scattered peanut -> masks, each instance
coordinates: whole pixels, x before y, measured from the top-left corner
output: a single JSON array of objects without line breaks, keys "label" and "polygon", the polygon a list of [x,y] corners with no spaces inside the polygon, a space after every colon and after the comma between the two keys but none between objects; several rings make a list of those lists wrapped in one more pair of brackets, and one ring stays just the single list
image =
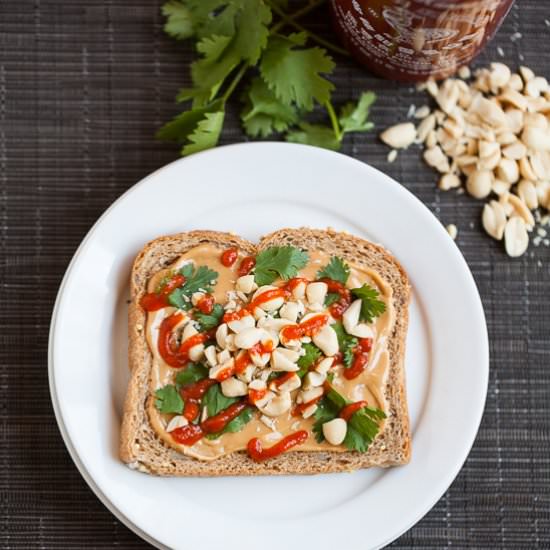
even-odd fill
[{"label": "scattered peanut", "polygon": [[416,137],[416,129],[413,122],[398,124],[389,128],[380,134],[380,139],[385,143],[395,149],[400,149],[405,148],[412,144]]},{"label": "scattered peanut", "polygon": [[[536,221],[531,211],[540,208],[550,209],[550,85],[547,79],[522,66],[515,74],[504,63],[499,62],[475,71],[473,78],[468,67],[460,67],[457,79],[450,78],[438,84],[430,80],[416,88],[427,91],[435,100],[437,108],[431,112],[428,108],[417,109],[414,114],[420,121],[416,130],[416,143],[423,144],[425,162],[441,174],[437,186],[442,190],[458,189],[461,194],[463,183],[469,194],[478,199],[497,195],[501,200],[490,200],[482,210],[482,225],[488,234],[498,240],[504,239],[506,252],[513,257],[525,253],[529,239],[527,232],[533,229]],[[381,136],[386,143],[395,136],[408,146],[414,134],[410,122],[390,127]]]}]

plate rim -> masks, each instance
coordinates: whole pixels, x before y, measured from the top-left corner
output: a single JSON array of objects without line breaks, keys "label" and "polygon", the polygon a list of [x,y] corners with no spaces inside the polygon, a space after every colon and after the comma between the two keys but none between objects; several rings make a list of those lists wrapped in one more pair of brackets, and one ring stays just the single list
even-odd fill
[{"label": "plate rim", "polygon": [[[92,491],[113,515],[136,534],[157,548],[168,548],[164,544],[144,531],[134,523],[118,508],[110,500],[96,483],[80,459],[64,424],[58,400],[55,382],[54,365],[54,341],[59,310],[64,290],[76,263],[90,240],[101,223],[118,204],[124,201],[127,197],[164,171],[168,171],[173,165],[187,162],[189,157],[177,159],[151,172],[131,186],[109,205],[89,229],[74,253],[66,269],[59,287],[51,316],[48,343],[48,373],[49,389],[56,421],[64,443],[76,467]],[[452,240],[448,245],[456,247],[455,256],[462,267],[476,299],[477,309],[476,315],[480,324],[486,329],[480,335],[480,347],[479,363],[484,367],[479,380],[480,389],[483,393],[473,426],[470,445],[464,447],[460,460],[455,461],[455,468],[449,470],[439,484],[445,488],[433,492],[436,497],[418,511],[406,526],[394,532],[380,544],[371,548],[381,548],[397,539],[422,519],[442,497],[461,471],[476,440],[485,409],[489,382],[490,352],[486,318],[478,288],[472,273],[463,255]],[[222,146],[195,154],[191,158],[208,155],[219,150],[254,148],[268,149],[272,147],[315,150],[328,156],[343,157],[349,162],[360,165],[374,171],[391,185],[398,188],[407,195],[427,214],[440,224],[441,232],[445,230],[431,210],[411,191],[387,174],[367,163],[351,156],[306,145],[268,141],[239,143]]]}]

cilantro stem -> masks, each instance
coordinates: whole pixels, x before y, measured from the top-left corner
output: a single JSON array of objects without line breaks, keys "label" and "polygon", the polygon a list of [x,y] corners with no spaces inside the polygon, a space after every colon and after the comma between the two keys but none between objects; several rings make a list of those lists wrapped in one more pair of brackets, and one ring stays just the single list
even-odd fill
[{"label": "cilantro stem", "polygon": [[236,87],[246,72],[248,68],[248,64],[243,63],[238,71],[229,85],[221,98],[224,103],[225,103],[234,91]]},{"label": "cilantro stem", "polygon": [[342,141],[343,133],[340,128],[337,115],[331,102],[327,101],[325,104],[325,106],[329,115],[334,133],[338,141],[340,142]]},{"label": "cilantro stem", "polygon": [[[326,0],[316,0],[305,6],[296,11],[287,17],[291,19],[298,19],[304,16],[315,9],[321,5],[325,3]],[[285,26],[287,23],[284,21],[280,21],[272,27],[271,31],[275,33]],[[271,5],[271,3],[267,0],[265,1]]]},{"label": "cilantro stem", "polygon": [[270,7],[282,20],[271,29],[272,33],[277,31],[284,26],[287,25],[291,26],[298,30],[306,33],[309,37],[312,40],[334,52],[344,56],[350,56],[349,52],[342,48],[321,37],[315,33],[307,29],[294,20],[304,15],[313,9],[324,3],[324,0],[321,2],[316,2],[303,9],[298,11],[291,15],[287,15],[282,9],[270,0],[264,0]]}]

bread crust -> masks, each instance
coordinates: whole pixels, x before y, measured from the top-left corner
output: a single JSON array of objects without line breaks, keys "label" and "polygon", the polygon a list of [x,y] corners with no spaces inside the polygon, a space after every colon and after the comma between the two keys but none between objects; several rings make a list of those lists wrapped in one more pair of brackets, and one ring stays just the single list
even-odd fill
[{"label": "bread crust", "polygon": [[[377,466],[385,467],[409,463],[411,451],[411,442],[405,383],[404,360],[410,296],[410,287],[407,275],[395,258],[384,248],[368,241],[342,232],[304,228],[288,229],[279,230],[263,237],[257,245],[232,234],[212,231],[193,231],[156,239],[148,243],[135,258],[131,274],[131,293],[128,318],[130,380],[124,407],[120,444],[120,458],[131,467],[147,473],[165,476],[204,476],[290,474],[308,474],[350,471]],[[148,418],[149,382],[153,360],[145,336],[146,314],[139,305],[140,298],[146,292],[148,279],[156,272],[170,264],[180,255],[200,244],[214,244],[222,249],[233,246],[250,255],[269,247],[289,244],[308,250],[320,250],[375,270],[390,284],[393,290],[392,299],[395,312],[395,323],[388,344],[390,367],[385,391],[390,412],[382,430],[366,452],[293,451],[261,463],[254,462],[242,451],[207,462],[183,455],[165,444],[152,429]]]}]

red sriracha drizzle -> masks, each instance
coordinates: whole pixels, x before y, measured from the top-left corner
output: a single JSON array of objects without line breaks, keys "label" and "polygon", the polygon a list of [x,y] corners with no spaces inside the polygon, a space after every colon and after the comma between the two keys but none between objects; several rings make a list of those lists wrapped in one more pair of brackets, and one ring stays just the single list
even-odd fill
[{"label": "red sriracha drizzle", "polygon": [[182,313],[177,312],[163,319],[159,329],[158,346],[159,352],[164,361],[170,366],[174,368],[182,367],[185,363],[177,351],[172,331],[183,319],[184,317]]},{"label": "red sriracha drizzle", "polygon": [[254,312],[255,308],[271,300],[281,297],[287,299],[290,295],[288,291],[282,288],[277,288],[275,289],[271,289],[263,292],[254,299],[250,303],[247,307],[248,310]]},{"label": "red sriracha drizzle", "polygon": [[237,272],[239,276],[244,276],[248,274],[252,269],[255,266],[256,262],[255,258],[252,256],[248,256],[244,258],[243,258]]},{"label": "red sriracha drizzle", "polygon": [[159,292],[148,293],[143,296],[140,301],[140,304],[143,309],[149,312],[156,311],[165,307],[169,306],[168,297],[173,290],[183,285],[186,280],[184,276],[180,274],[176,274],[164,285],[162,287]]},{"label": "red sriracha drizzle", "polygon": [[212,313],[215,302],[214,298],[211,294],[207,293],[201,298],[196,305],[197,309],[203,313],[208,315],[208,314]]},{"label": "red sriracha drizzle", "polygon": [[340,319],[351,303],[351,293],[341,282],[328,278],[322,278],[318,280],[327,284],[329,294],[330,293],[337,293],[340,297],[338,301],[329,306],[329,310],[333,318]]},{"label": "red sriracha drizzle", "polygon": [[209,337],[209,333],[199,333],[187,339],[177,348],[173,334],[173,329],[185,318],[181,312],[177,312],[168,317],[164,318],[159,328],[158,348],[161,356],[168,365],[174,368],[180,368],[186,365],[189,360],[188,353],[191,348],[196,345],[205,342]]},{"label": "red sriracha drizzle", "polygon": [[223,317],[223,322],[227,323],[232,321],[241,319],[246,316],[251,315],[255,308],[268,301],[281,297],[287,299],[289,296],[289,292],[281,287],[263,292],[259,295],[245,307],[233,312],[226,312]]},{"label": "red sriracha drizzle", "polygon": [[184,445],[190,446],[199,441],[204,435],[200,425],[194,424],[188,424],[188,425],[177,428],[170,433],[171,437],[178,443]]},{"label": "red sriracha drizzle", "polygon": [[[217,414],[205,420],[200,424],[190,424],[176,429],[171,432],[172,438],[178,443],[189,446],[199,441],[205,434],[216,433],[221,431],[248,406],[247,401],[240,401],[231,405]],[[185,400],[184,416],[191,422],[198,416],[200,400],[209,387],[216,383],[216,380],[204,379],[181,389],[180,393]],[[189,415],[186,414],[189,408]]]},{"label": "red sriracha drizzle", "polygon": [[288,341],[296,340],[305,336],[313,336],[318,333],[328,321],[328,316],[325,314],[320,314],[312,317],[306,321],[296,325],[289,325],[283,328],[281,332],[282,338]]},{"label": "red sriracha drizzle", "polygon": [[339,414],[340,417],[348,422],[352,415],[360,409],[367,406],[367,401],[357,401],[359,402],[352,403],[347,405],[342,408]]},{"label": "red sriracha drizzle", "polygon": [[369,354],[372,348],[372,338],[361,338],[358,344],[353,351],[354,357],[351,367],[344,369],[343,374],[346,379],[351,380],[360,375],[366,367],[369,359]]},{"label": "red sriracha drizzle", "polygon": [[217,414],[203,421],[200,426],[205,433],[216,433],[222,431],[226,426],[230,422],[238,416],[242,411],[248,407],[248,403],[241,401],[231,405]]},{"label": "red sriracha drizzle", "polygon": [[237,248],[232,247],[227,249],[222,253],[221,258],[221,263],[226,267],[231,267],[236,261],[238,257],[238,252]]},{"label": "red sriracha drizzle", "polygon": [[296,277],[291,279],[290,279],[285,283],[284,288],[290,292],[292,292],[297,288],[300,283],[305,283],[306,285],[310,282],[308,279],[300,277]]},{"label": "red sriracha drizzle", "polygon": [[305,403],[303,403],[296,405],[292,411],[292,415],[295,416],[301,416],[304,411],[309,407],[317,403],[323,398],[323,394],[321,394],[321,395]]},{"label": "red sriracha drizzle", "polygon": [[301,430],[287,436],[270,448],[263,448],[261,442],[258,438],[253,438],[248,442],[247,449],[249,456],[255,461],[260,462],[277,456],[287,451],[293,447],[304,443],[308,437],[308,432],[304,430]]}]

